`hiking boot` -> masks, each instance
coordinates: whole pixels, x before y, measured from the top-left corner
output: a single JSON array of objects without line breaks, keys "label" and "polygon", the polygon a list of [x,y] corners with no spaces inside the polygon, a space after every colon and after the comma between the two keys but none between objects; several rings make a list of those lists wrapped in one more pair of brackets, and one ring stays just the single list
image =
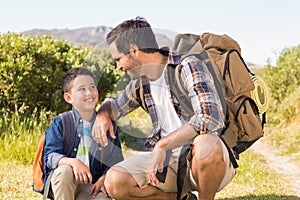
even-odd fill
[{"label": "hiking boot", "polygon": [[191,192],[189,192],[180,200],[197,200],[197,196]]}]

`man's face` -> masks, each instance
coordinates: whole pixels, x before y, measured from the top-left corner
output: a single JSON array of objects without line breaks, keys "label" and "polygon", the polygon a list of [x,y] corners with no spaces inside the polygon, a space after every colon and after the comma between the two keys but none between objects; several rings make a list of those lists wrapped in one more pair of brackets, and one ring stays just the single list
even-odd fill
[{"label": "man's face", "polygon": [[110,45],[110,49],[112,56],[112,58],[116,61],[117,65],[117,69],[125,71],[130,77],[132,80],[137,79],[141,76],[142,62],[138,59],[132,56],[131,56],[129,52],[125,54],[119,52],[116,47],[115,42],[114,42]]}]

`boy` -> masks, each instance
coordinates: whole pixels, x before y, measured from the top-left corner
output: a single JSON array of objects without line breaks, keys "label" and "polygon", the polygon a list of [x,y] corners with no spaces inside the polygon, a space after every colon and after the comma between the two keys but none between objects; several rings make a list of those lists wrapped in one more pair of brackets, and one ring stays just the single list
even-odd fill
[{"label": "boy", "polygon": [[76,135],[74,147],[70,155],[63,155],[62,121],[59,116],[54,118],[46,135],[44,159],[45,160],[47,175],[50,171],[54,170],[51,180],[51,188],[55,200],[64,199],[109,199],[104,184],[104,180],[108,169],[113,165],[123,160],[119,138],[117,136],[114,140],[110,139],[109,145],[103,148],[93,140],[91,133],[96,114],[95,107],[98,101],[98,92],[93,75],[90,71],[84,68],[73,68],[64,75],[63,80],[63,96],[66,102],[72,105],[72,110],[75,116],[76,128]]}]

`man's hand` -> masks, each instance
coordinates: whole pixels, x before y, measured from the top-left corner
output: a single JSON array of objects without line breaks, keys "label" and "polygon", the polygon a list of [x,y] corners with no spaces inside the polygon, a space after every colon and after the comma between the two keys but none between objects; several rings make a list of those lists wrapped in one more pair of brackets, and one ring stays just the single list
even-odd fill
[{"label": "man's hand", "polygon": [[159,184],[159,181],[156,175],[157,171],[160,173],[162,173],[164,168],[164,162],[166,158],[166,151],[159,148],[160,147],[155,146],[154,150],[153,148],[151,159],[149,161],[149,170],[148,177],[150,181],[151,184],[155,186],[155,185]]},{"label": "man's hand", "polygon": [[94,123],[92,133],[93,131],[93,136],[94,140],[102,146],[106,146],[108,143],[107,134],[109,134],[112,139],[115,139],[116,137],[114,132],[114,128],[110,118],[110,116],[107,112],[103,111],[98,113],[96,119]]}]

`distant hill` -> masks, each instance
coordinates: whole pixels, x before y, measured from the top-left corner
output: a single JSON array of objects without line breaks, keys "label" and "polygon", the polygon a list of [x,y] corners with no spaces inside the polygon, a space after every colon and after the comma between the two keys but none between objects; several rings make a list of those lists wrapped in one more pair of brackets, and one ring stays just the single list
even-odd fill
[{"label": "distant hill", "polygon": [[[54,38],[59,39],[65,39],[70,42],[74,44],[78,44],[93,46],[101,48],[106,47],[107,47],[105,40],[106,35],[113,29],[110,27],[103,26],[99,26],[97,27],[89,27],[74,29],[54,29],[50,30],[40,29],[34,29],[23,32],[21,33],[23,34],[32,35],[30,36],[48,35],[52,35]],[[172,40],[167,36],[160,33],[157,33],[156,35],[158,42],[160,46],[171,46],[172,44]]]},{"label": "distant hill", "polygon": [[[77,45],[85,45],[92,46],[100,48],[107,47],[105,40],[106,35],[113,29],[111,27],[103,26],[99,26],[95,27],[87,27],[75,29],[53,29],[49,30],[41,29],[32,29],[21,33],[33,36],[44,35],[51,35],[57,39],[65,39],[70,42]],[[160,47],[167,46],[172,47],[172,41],[175,34],[174,32],[158,31],[156,34],[157,40]],[[246,63],[250,69],[260,69],[264,67],[251,62]]]}]

